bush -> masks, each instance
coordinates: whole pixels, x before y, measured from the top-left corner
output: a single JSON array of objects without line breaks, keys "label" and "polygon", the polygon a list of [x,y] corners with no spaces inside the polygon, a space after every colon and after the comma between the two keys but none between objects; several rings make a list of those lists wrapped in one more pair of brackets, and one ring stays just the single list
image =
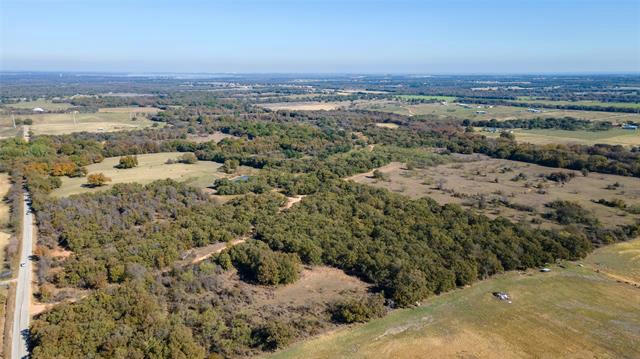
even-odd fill
[{"label": "bush", "polygon": [[196,156],[192,153],[185,153],[178,158],[178,162],[186,164],[193,164],[197,163],[198,160]]},{"label": "bush", "polygon": [[274,350],[286,346],[293,339],[293,331],[289,325],[276,321],[272,321],[255,331],[254,336],[257,345],[261,346],[263,350]]},{"label": "bush", "polygon": [[106,176],[102,173],[96,173],[88,175],[87,180],[88,185],[92,187],[96,187],[103,186],[106,182],[110,182],[111,180],[112,179]]},{"label": "bush", "polygon": [[237,268],[241,276],[246,280],[257,283],[267,285],[289,284],[294,282],[298,279],[300,270],[300,260],[297,254],[291,254],[272,251],[265,243],[257,241],[252,241],[238,245],[230,249],[229,252],[233,265]]},{"label": "bush", "polygon": [[385,312],[384,303],[384,297],[379,294],[370,296],[350,299],[336,303],[331,310],[333,320],[339,323],[343,323],[366,322],[372,319],[378,318],[383,316]]},{"label": "bush", "polygon": [[543,215],[548,219],[554,220],[561,224],[566,225],[575,223],[579,224],[583,224],[591,226],[595,226],[599,224],[597,219],[588,211],[581,207],[578,203],[567,201],[558,200],[546,204],[545,206],[554,210]]},{"label": "bush", "polygon": [[239,165],[239,161],[237,160],[225,160],[223,165],[221,168],[222,171],[229,174],[234,173],[237,169]]},{"label": "bush", "polygon": [[134,168],[134,167],[138,166],[138,163],[137,156],[129,155],[125,156],[121,157],[120,156],[119,163],[116,167],[122,169]]},{"label": "bush", "polygon": [[553,172],[545,176],[546,179],[556,182],[563,183],[569,182],[571,179],[575,177],[575,174],[571,172]]}]

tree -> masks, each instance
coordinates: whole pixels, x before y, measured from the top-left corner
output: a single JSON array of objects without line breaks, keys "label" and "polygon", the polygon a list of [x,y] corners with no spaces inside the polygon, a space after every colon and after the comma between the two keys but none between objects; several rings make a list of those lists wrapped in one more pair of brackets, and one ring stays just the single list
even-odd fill
[{"label": "tree", "polygon": [[122,169],[134,168],[134,167],[138,166],[138,163],[137,156],[132,155],[129,155],[121,157],[120,156],[119,163],[116,167]]},{"label": "tree", "polygon": [[87,179],[87,183],[92,187],[96,187],[103,186],[106,182],[110,182],[111,180],[112,179],[106,176],[102,173],[96,173],[88,175]]}]

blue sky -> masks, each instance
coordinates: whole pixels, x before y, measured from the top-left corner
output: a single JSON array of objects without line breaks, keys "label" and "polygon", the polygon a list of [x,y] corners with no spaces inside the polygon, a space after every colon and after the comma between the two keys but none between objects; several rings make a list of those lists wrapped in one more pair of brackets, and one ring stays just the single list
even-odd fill
[{"label": "blue sky", "polygon": [[95,0],[0,0],[0,70],[113,71],[136,72],[275,72],[448,73],[601,72],[640,72],[640,1],[592,0],[426,1],[313,1],[237,0],[233,1]]}]

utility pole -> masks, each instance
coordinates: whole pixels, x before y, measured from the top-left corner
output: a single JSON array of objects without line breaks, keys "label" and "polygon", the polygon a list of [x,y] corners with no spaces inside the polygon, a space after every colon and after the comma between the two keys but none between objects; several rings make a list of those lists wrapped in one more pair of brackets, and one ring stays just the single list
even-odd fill
[{"label": "utility pole", "polygon": [[16,126],[15,117],[13,113],[12,114],[13,127],[16,128]]}]

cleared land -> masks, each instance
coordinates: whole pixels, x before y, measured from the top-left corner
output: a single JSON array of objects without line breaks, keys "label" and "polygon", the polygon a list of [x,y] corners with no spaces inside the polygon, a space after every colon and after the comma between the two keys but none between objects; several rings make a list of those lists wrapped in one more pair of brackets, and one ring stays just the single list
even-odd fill
[{"label": "cleared land", "polygon": [[[96,188],[85,187],[87,181],[86,177],[76,178],[63,177],[61,187],[53,191],[51,195],[60,197],[79,193],[99,191],[108,188],[114,184],[136,182],[143,184],[151,182],[155,180],[168,178],[180,181],[185,181],[197,187],[202,187],[210,186],[216,178],[236,176],[238,174],[228,175],[217,171],[221,164],[208,161],[199,161],[194,164],[184,164],[180,163],[166,164],[167,159],[176,159],[184,153],[175,152],[171,153],[163,153],[138,155],[139,166],[129,169],[119,169],[114,167],[119,163],[119,157],[106,158],[103,162],[87,166],[88,174],[101,172],[113,180],[106,185]],[[249,171],[245,168],[241,168],[239,172]]]},{"label": "cleared land", "polygon": [[[91,132],[106,132],[139,129],[152,126],[155,123],[140,115],[157,113],[160,110],[153,108],[144,108],[133,107],[129,108],[105,108],[96,113],[79,113],[75,114],[76,123],[74,125],[74,115],[71,113],[52,113],[25,115],[16,115],[15,119],[32,119],[34,124],[29,127],[36,135],[47,134],[55,135],[86,131]],[[5,132],[9,133],[13,131],[13,126],[11,116],[3,114],[0,118],[0,134]],[[137,118],[132,120],[137,114]]]},{"label": "cleared land", "polygon": [[[571,131],[551,129],[534,129],[530,130],[520,129],[514,129],[513,132],[518,142],[526,142],[536,144],[583,144],[587,145],[600,144],[606,144],[632,146],[640,145],[640,130],[627,130],[619,128],[615,128],[604,131],[587,131],[585,130]],[[480,132],[488,137],[498,137],[499,133]]]},{"label": "cleared land", "polygon": [[329,110],[334,110],[340,108],[347,108],[352,106],[354,102],[348,101],[336,101],[332,102],[290,102],[276,103],[260,104],[261,107],[276,111],[277,110],[295,110],[306,111]]},{"label": "cleared land", "polygon": [[[636,273],[640,268],[640,261],[627,255],[618,255],[631,249],[640,253],[640,240],[598,249],[584,261],[584,268],[572,263],[563,264],[566,268],[552,265],[550,274],[533,271],[505,273],[465,288],[431,298],[417,308],[394,311],[385,317],[360,326],[342,329],[296,345],[287,350],[274,354],[271,358],[526,358],[636,358],[640,356],[640,347],[637,342],[640,325],[640,291],[638,287],[613,280],[604,273],[597,273],[591,262],[618,261],[621,268],[629,268]],[[512,298],[512,303],[498,300],[491,293],[495,291],[507,291]]]},{"label": "cleared land", "polygon": [[421,95],[400,95],[396,97],[398,97],[402,99],[411,100],[432,100],[443,101],[452,102],[458,97],[452,96],[443,96]]},{"label": "cleared land", "polygon": [[373,100],[369,101],[360,101],[355,104],[355,108],[395,113],[408,116],[431,115],[441,119],[468,119],[474,121],[495,119],[500,121],[512,119],[525,119],[543,117],[570,117],[593,121],[609,121],[613,123],[623,123],[629,121],[640,121],[640,114],[618,113],[611,112],[543,109],[538,113],[530,112],[526,108],[514,106],[494,106],[490,108],[484,105],[469,105],[469,108],[452,103],[445,105],[438,103],[417,104],[413,105],[403,101],[383,100]]},{"label": "cleared land", "polygon": [[[580,172],[546,167],[508,160],[490,159],[483,156],[465,156],[468,160],[481,159],[473,161],[441,165],[424,169],[407,170],[405,165],[400,163],[392,163],[379,169],[386,176],[388,180],[373,179],[372,172],[351,176],[349,180],[384,188],[414,198],[429,196],[440,203],[456,203],[479,208],[480,196],[484,196],[484,208],[479,210],[490,217],[503,216],[515,221],[542,220],[542,225],[548,226],[553,224],[541,218],[540,214],[547,212],[546,203],[559,199],[574,201],[592,212],[603,223],[609,225],[621,224],[633,222],[639,216],[630,214],[621,210],[594,203],[590,200],[606,199],[610,201],[614,199],[622,200],[629,205],[640,205],[640,178],[591,173],[585,178]],[[574,178],[564,185],[540,177],[557,171],[576,174]],[[612,191],[606,187],[617,182],[621,185]],[[521,174],[527,179],[512,180]],[[531,211],[522,210],[527,206]]]},{"label": "cleared land", "polygon": [[6,107],[21,109],[28,109],[41,108],[48,111],[56,111],[65,110],[69,108],[74,107],[70,104],[66,103],[55,103],[49,100],[40,99],[33,101],[26,101],[3,105]]},{"label": "cleared land", "polygon": [[540,100],[530,99],[526,97],[522,97],[515,101],[515,102],[535,104],[548,105],[569,105],[592,106],[608,107],[623,108],[627,108],[636,109],[640,111],[640,103],[613,102],[591,101],[572,101]]},{"label": "cleared land", "polygon": [[188,135],[187,139],[194,142],[198,143],[214,141],[216,143],[226,138],[234,138],[234,136],[220,132],[216,131],[218,132],[204,136],[198,135]]}]

